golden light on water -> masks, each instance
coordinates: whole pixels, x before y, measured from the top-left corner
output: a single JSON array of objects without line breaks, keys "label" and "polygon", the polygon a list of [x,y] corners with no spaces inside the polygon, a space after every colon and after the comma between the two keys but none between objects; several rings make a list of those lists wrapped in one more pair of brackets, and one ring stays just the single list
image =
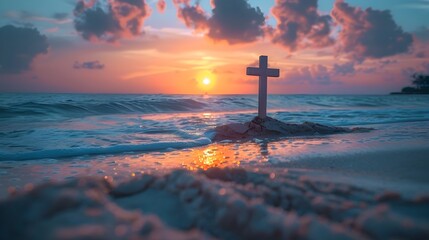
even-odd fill
[{"label": "golden light on water", "polygon": [[[144,153],[146,152],[123,155],[101,156],[84,168],[77,168],[68,161],[61,161],[57,163],[55,169],[48,170],[42,165],[23,165],[19,167],[9,168],[9,163],[1,162],[0,167],[7,168],[11,175],[0,175],[0,182],[7,186],[12,186],[6,190],[10,194],[14,194],[17,188],[23,188],[28,183],[34,184],[45,181],[57,181],[64,180],[65,176],[71,176],[75,177],[89,174],[102,177],[109,182],[119,182],[145,174],[162,173],[172,169],[182,168],[194,171],[215,168],[223,168],[250,167],[257,170],[259,166],[285,161],[290,161],[329,152],[344,152],[357,147],[341,138],[311,137],[304,138],[292,138],[269,142],[214,143],[206,146],[161,152]],[[13,175],[26,176],[19,182],[14,181]],[[202,113],[206,119],[214,116],[210,113]],[[278,177],[274,174],[270,174],[271,180]],[[92,162],[93,155],[86,160]],[[49,175],[46,179],[47,170]],[[27,189],[32,187],[28,184]]]}]

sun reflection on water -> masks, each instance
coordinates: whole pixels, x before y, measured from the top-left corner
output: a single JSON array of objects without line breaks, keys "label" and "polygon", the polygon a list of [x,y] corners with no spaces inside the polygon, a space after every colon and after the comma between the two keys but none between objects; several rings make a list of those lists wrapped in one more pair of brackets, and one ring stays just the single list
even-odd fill
[{"label": "sun reflection on water", "polygon": [[[211,146],[204,148],[199,149],[192,151],[191,158],[186,161],[186,159],[182,159],[182,166],[189,170],[200,170],[198,169],[206,170],[213,167],[235,167],[240,166],[240,162],[234,155],[231,149],[227,147],[220,145],[214,145],[216,146]],[[193,159],[190,161],[188,160]]]},{"label": "sun reflection on water", "polygon": [[[43,162],[17,166],[11,167],[5,162],[0,163],[0,167],[8,168],[8,174],[0,175],[0,183],[17,188],[21,188],[28,183],[36,183],[45,181],[70,179],[81,176],[100,176],[111,182],[118,182],[138,177],[145,174],[162,174],[174,169],[182,168],[193,171],[204,170],[215,167],[219,168],[250,167],[255,170],[260,167],[288,161],[295,161],[307,157],[318,157],[328,154],[334,154],[338,152],[344,152],[357,148],[358,141],[352,141],[351,136],[341,135],[334,137],[310,137],[281,139],[277,141],[270,141],[255,139],[249,142],[236,142],[214,143],[206,146],[179,150],[175,149],[159,152],[138,152],[106,156],[91,156],[71,158],[66,161]],[[366,143],[362,143],[359,149],[364,149]],[[20,180],[10,176],[21,176]],[[276,178],[273,174],[270,178]]]}]

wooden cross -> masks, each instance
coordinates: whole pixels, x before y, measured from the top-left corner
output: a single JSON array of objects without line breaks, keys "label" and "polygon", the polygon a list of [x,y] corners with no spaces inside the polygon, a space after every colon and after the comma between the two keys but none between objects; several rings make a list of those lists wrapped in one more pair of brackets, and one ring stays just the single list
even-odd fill
[{"label": "wooden cross", "polygon": [[252,76],[259,76],[259,83],[258,106],[258,117],[262,119],[265,119],[267,114],[267,78],[270,77],[279,77],[280,71],[281,70],[277,69],[268,68],[268,57],[266,56],[260,56],[259,59],[259,68],[249,67],[248,66],[246,74]]}]

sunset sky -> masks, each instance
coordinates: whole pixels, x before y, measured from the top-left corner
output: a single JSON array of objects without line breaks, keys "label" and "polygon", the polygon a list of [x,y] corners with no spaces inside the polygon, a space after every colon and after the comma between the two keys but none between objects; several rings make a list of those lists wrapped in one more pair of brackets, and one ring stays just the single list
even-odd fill
[{"label": "sunset sky", "polygon": [[429,0],[211,0],[88,0],[84,1],[72,0],[1,0],[0,5],[0,92],[48,92],[200,94],[206,92],[214,94],[248,94],[257,93],[257,78],[244,75],[247,66],[257,66],[258,55],[269,55],[269,66],[281,69],[280,78],[269,78],[269,93],[364,94],[383,94],[399,90],[410,82],[410,75],[415,72],[429,73]]}]

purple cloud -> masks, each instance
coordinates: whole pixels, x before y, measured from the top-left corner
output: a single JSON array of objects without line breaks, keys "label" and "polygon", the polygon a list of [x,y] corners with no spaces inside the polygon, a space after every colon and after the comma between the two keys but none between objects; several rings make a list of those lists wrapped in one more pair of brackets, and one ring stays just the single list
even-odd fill
[{"label": "purple cloud", "polygon": [[340,64],[334,64],[333,69],[333,71],[335,74],[344,75],[354,74],[356,70],[355,69],[355,63],[353,62],[346,62],[348,63]]},{"label": "purple cloud", "polygon": [[188,4],[185,5],[185,6],[178,8],[178,18],[182,20],[188,28],[192,28],[196,30],[197,31],[203,31],[207,29],[208,27],[208,18],[206,15],[205,11],[198,5],[192,6]]},{"label": "purple cloud", "polygon": [[218,41],[225,41],[231,44],[246,43],[255,41],[264,35],[265,21],[265,17],[259,7],[254,8],[249,4],[247,0],[212,0],[213,9],[212,10],[212,15],[209,17],[199,5],[191,6],[189,0],[173,0],[178,9],[178,17],[184,22],[186,26],[194,29],[198,31],[207,31],[207,36],[212,39]]},{"label": "purple cloud", "polygon": [[74,69],[79,69],[96,70],[100,70],[104,69],[105,65],[101,63],[97,60],[95,61],[90,61],[79,63],[81,62],[76,61],[73,66]]},{"label": "purple cloud", "polygon": [[306,48],[320,48],[332,45],[335,41],[330,37],[331,29],[331,17],[328,15],[320,15],[317,9],[318,1],[316,0],[303,0],[299,1],[293,0],[277,0],[272,10],[272,13],[277,21],[277,27],[271,31],[273,42],[281,45],[290,51],[290,52]]},{"label": "purple cloud", "polygon": [[69,16],[69,14],[68,13],[64,13],[60,12],[62,13],[55,13],[51,16],[55,19],[59,21],[63,21],[67,19]]},{"label": "purple cloud", "polygon": [[157,8],[159,12],[163,13],[166,7],[166,3],[165,0],[158,0],[157,4]]},{"label": "purple cloud", "polygon": [[19,73],[24,71],[30,69],[31,64],[36,56],[47,53],[49,45],[46,36],[42,35],[37,29],[33,28],[17,27],[11,25],[7,25],[0,28],[0,73]]},{"label": "purple cloud", "polygon": [[314,65],[298,67],[285,71],[284,70],[285,74],[283,78],[286,82],[299,83],[306,83],[324,85],[328,85],[333,83],[331,76],[332,74],[327,67],[320,64],[316,64],[318,65]]},{"label": "purple cloud", "polygon": [[396,24],[389,10],[380,11],[369,8],[363,10],[360,8],[351,6],[342,0],[336,0],[334,8],[331,14],[334,19],[341,27],[338,38],[340,48],[340,52],[347,54],[349,58],[359,61],[363,61],[367,58],[376,59],[395,55],[408,52],[413,42],[412,35],[403,31],[401,27]]},{"label": "purple cloud", "polygon": [[109,1],[101,0],[95,0],[88,3],[83,0],[79,0],[76,5],[74,12],[75,17],[74,24],[75,28],[81,35],[84,39],[92,41],[99,41],[114,42],[122,38],[138,36],[143,33],[142,32],[144,21],[149,15],[150,12],[145,0],[113,0]]}]

